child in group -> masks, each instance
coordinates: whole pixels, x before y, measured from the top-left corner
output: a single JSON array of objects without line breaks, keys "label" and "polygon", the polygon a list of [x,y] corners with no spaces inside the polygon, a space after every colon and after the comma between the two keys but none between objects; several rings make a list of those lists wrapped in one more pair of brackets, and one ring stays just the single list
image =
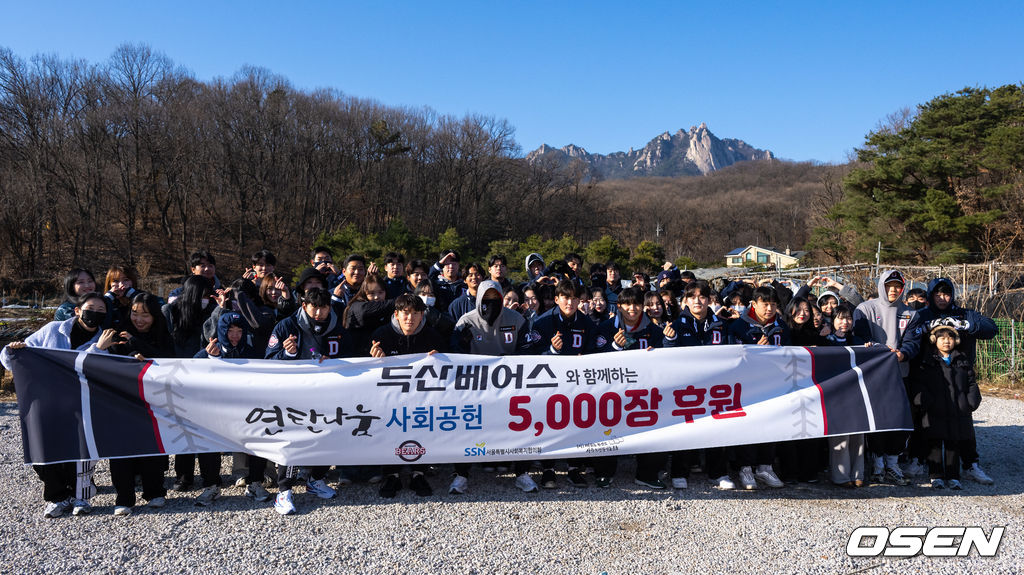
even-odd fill
[{"label": "child in group", "polygon": [[[221,314],[218,320],[216,337],[211,338],[207,346],[196,354],[195,358],[252,359],[263,359],[263,353],[248,343],[249,324],[238,312],[230,311]],[[266,459],[250,454],[247,458],[247,474],[245,478],[246,496],[263,503],[271,498],[270,493],[262,486],[267,463]],[[204,491],[196,500],[196,505],[207,506],[219,497],[220,486],[217,485]],[[217,461],[220,462],[220,455],[216,454]]]},{"label": "child in group", "polygon": [[[834,484],[846,487],[863,487],[865,480],[864,464],[865,448],[865,434],[850,434],[852,435],[832,436],[828,438],[830,461],[831,479]],[[854,319],[854,307],[844,302],[837,305],[833,310],[833,332],[825,338],[827,345],[840,346],[849,346],[870,345],[853,333]]]},{"label": "child in group", "polygon": [[922,410],[921,427],[928,446],[928,464],[932,487],[940,489],[947,487],[954,490],[960,490],[960,461],[961,444],[971,438],[973,423],[972,414],[980,405],[981,399],[973,364],[959,348],[960,338],[955,327],[945,324],[939,324],[932,327],[928,340],[931,344],[921,355],[918,365],[911,375],[911,393],[914,404]]}]

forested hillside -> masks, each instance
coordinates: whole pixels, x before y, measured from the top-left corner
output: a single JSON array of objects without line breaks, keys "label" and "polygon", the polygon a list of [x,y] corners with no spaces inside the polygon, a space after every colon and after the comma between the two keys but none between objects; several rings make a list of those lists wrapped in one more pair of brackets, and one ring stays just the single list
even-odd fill
[{"label": "forested hillside", "polygon": [[232,77],[203,82],[146,46],[124,45],[102,64],[40,56],[27,59],[0,48],[0,278],[49,280],[78,265],[101,271],[111,264],[133,264],[142,273],[184,273],[184,257],[196,247],[212,250],[224,270],[241,270],[248,255],[265,247],[275,252],[286,270],[302,265],[317,240],[378,259],[389,248],[432,259],[442,247],[458,247],[474,260],[505,252],[516,271],[519,257],[538,250],[549,260],[572,250],[585,254],[588,263],[615,259],[654,272],[666,258],[687,265],[720,263],[725,252],[748,245],[813,250],[809,262],[871,260],[880,241],[884,262],[969,261],[1019,256],[1024,239],[1024,99],[1019,85],[946,94],[888,121],[869,133],[853,165],[828,166],[772,160],[742,162],[704,176],[605,180],[583,161],[525,160],[510,123],[493,117],[440,115],[427,108],[397,108],[331,90],[301,91],[263,68],[245,68]]}]

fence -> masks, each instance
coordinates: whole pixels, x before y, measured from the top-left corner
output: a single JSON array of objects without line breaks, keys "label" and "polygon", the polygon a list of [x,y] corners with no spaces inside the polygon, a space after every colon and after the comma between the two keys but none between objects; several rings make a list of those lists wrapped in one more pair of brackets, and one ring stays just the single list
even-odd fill
[{"label": "fence", "polygon": [[[901,271],[913,287],[926,288],[928,281],[938,277],[950,278],[956,286],[957,304],[970,309],[977,309],[989,317],[1014,319],[1018,322],[1024,321],[1024,264],[1010,264],[990,262],[983,264],[964,264],[944,266],[890,266]],[[858,263],[841,266],[797,268],[768,272],[745,272],[737,268],[726,273],[734,278],[745,279],[782,278],[804,283],[814,276],[829,276],[845,284],[854,284],[864,297],[877,290],[876,281],[880,271],[874,264]],[[880,269],[888,268],[883,264]]]},{"label": "fence", "polygon": [[977,352],[976,369],[979,379],[991,382],[1005,376],[1012,383],[1020,382],[1024,373],[1022,366],[1022,354],[1024,354],[1024,343],[1020,334],[1022,323],[1013,319],[998,318],[994,319],[1000,331],[994,339],[985,341],[978,341]]},{"label": "fence", "polygon": [[[998,337],[988,341],[979,341],[976,370],[980,379],[991,382],[1007,377],[1009,383],[1019,383],[1024,375],[1024,343],[1021,331],[1024,319],[1024,264],[1005,264],[992,262],[983,264],[965,264],[945,266],[893,266],[902,272],[913,287],[926,288],[928,281],[938,277],[949,277],[956,285],[957,304],[970,309],[976,309],[995,320],[999,328]],[[876,282],[880,270],[873,264],[859,263],[842,266],[797,268],[768,272],[750,272],[731,277],[757,280],[769,277],[794,280],[801,284],[816,276],[828,276],[842,283],[855,285],[862,295],[866,296],[877,289]],[[813,290],[818,296],[821,290]]]}]

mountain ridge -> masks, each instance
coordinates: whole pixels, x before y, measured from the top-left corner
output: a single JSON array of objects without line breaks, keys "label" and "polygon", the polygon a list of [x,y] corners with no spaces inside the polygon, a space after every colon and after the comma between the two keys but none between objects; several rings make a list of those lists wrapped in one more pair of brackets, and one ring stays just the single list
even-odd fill
[{"label": "mountain ridge", "polygon": [[631,147],[628,152],[615,152],[608,154],[592,154],[572,143],[557,149],[544,143],[525,157],[528,162],[552,161],[565,164],[580,159],[604,179],[620,179],[649,176],[663,176],[667,177],[705,175],[743,161],[777,159],[771,151],[754,148],[742,140],[729,138],[719,139],[709,129],[703,121],[699,126],[691,126],[687,132],[680,128],[674,135],[665,131],[649,141],[644,147],[638,150]]}]

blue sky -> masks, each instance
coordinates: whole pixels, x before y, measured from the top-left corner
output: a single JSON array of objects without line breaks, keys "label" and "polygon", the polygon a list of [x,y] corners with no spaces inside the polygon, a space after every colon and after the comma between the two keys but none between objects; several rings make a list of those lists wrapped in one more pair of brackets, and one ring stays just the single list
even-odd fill
[{"label": "blue sky", "polygon": [[525,154],[543,143],[558,146],[573,143],[593,152],[607,153],[641,146],[657,135],[706,122],[716,136],[738,138],[787,159],[841,162],[887,114],[967,86],[993,86],[1024,82],[1024,2],[730,2],[298,2],[207,2],[4,2],[0,44],[24,58],[46,52],[102,64],[121,43],[142,41],[203,80],[231,76],[246,64],[264,67],[285,77],[298,89],[329,87],[391,105],[431,108],[442,114],[476,113],[508,119]]}]

